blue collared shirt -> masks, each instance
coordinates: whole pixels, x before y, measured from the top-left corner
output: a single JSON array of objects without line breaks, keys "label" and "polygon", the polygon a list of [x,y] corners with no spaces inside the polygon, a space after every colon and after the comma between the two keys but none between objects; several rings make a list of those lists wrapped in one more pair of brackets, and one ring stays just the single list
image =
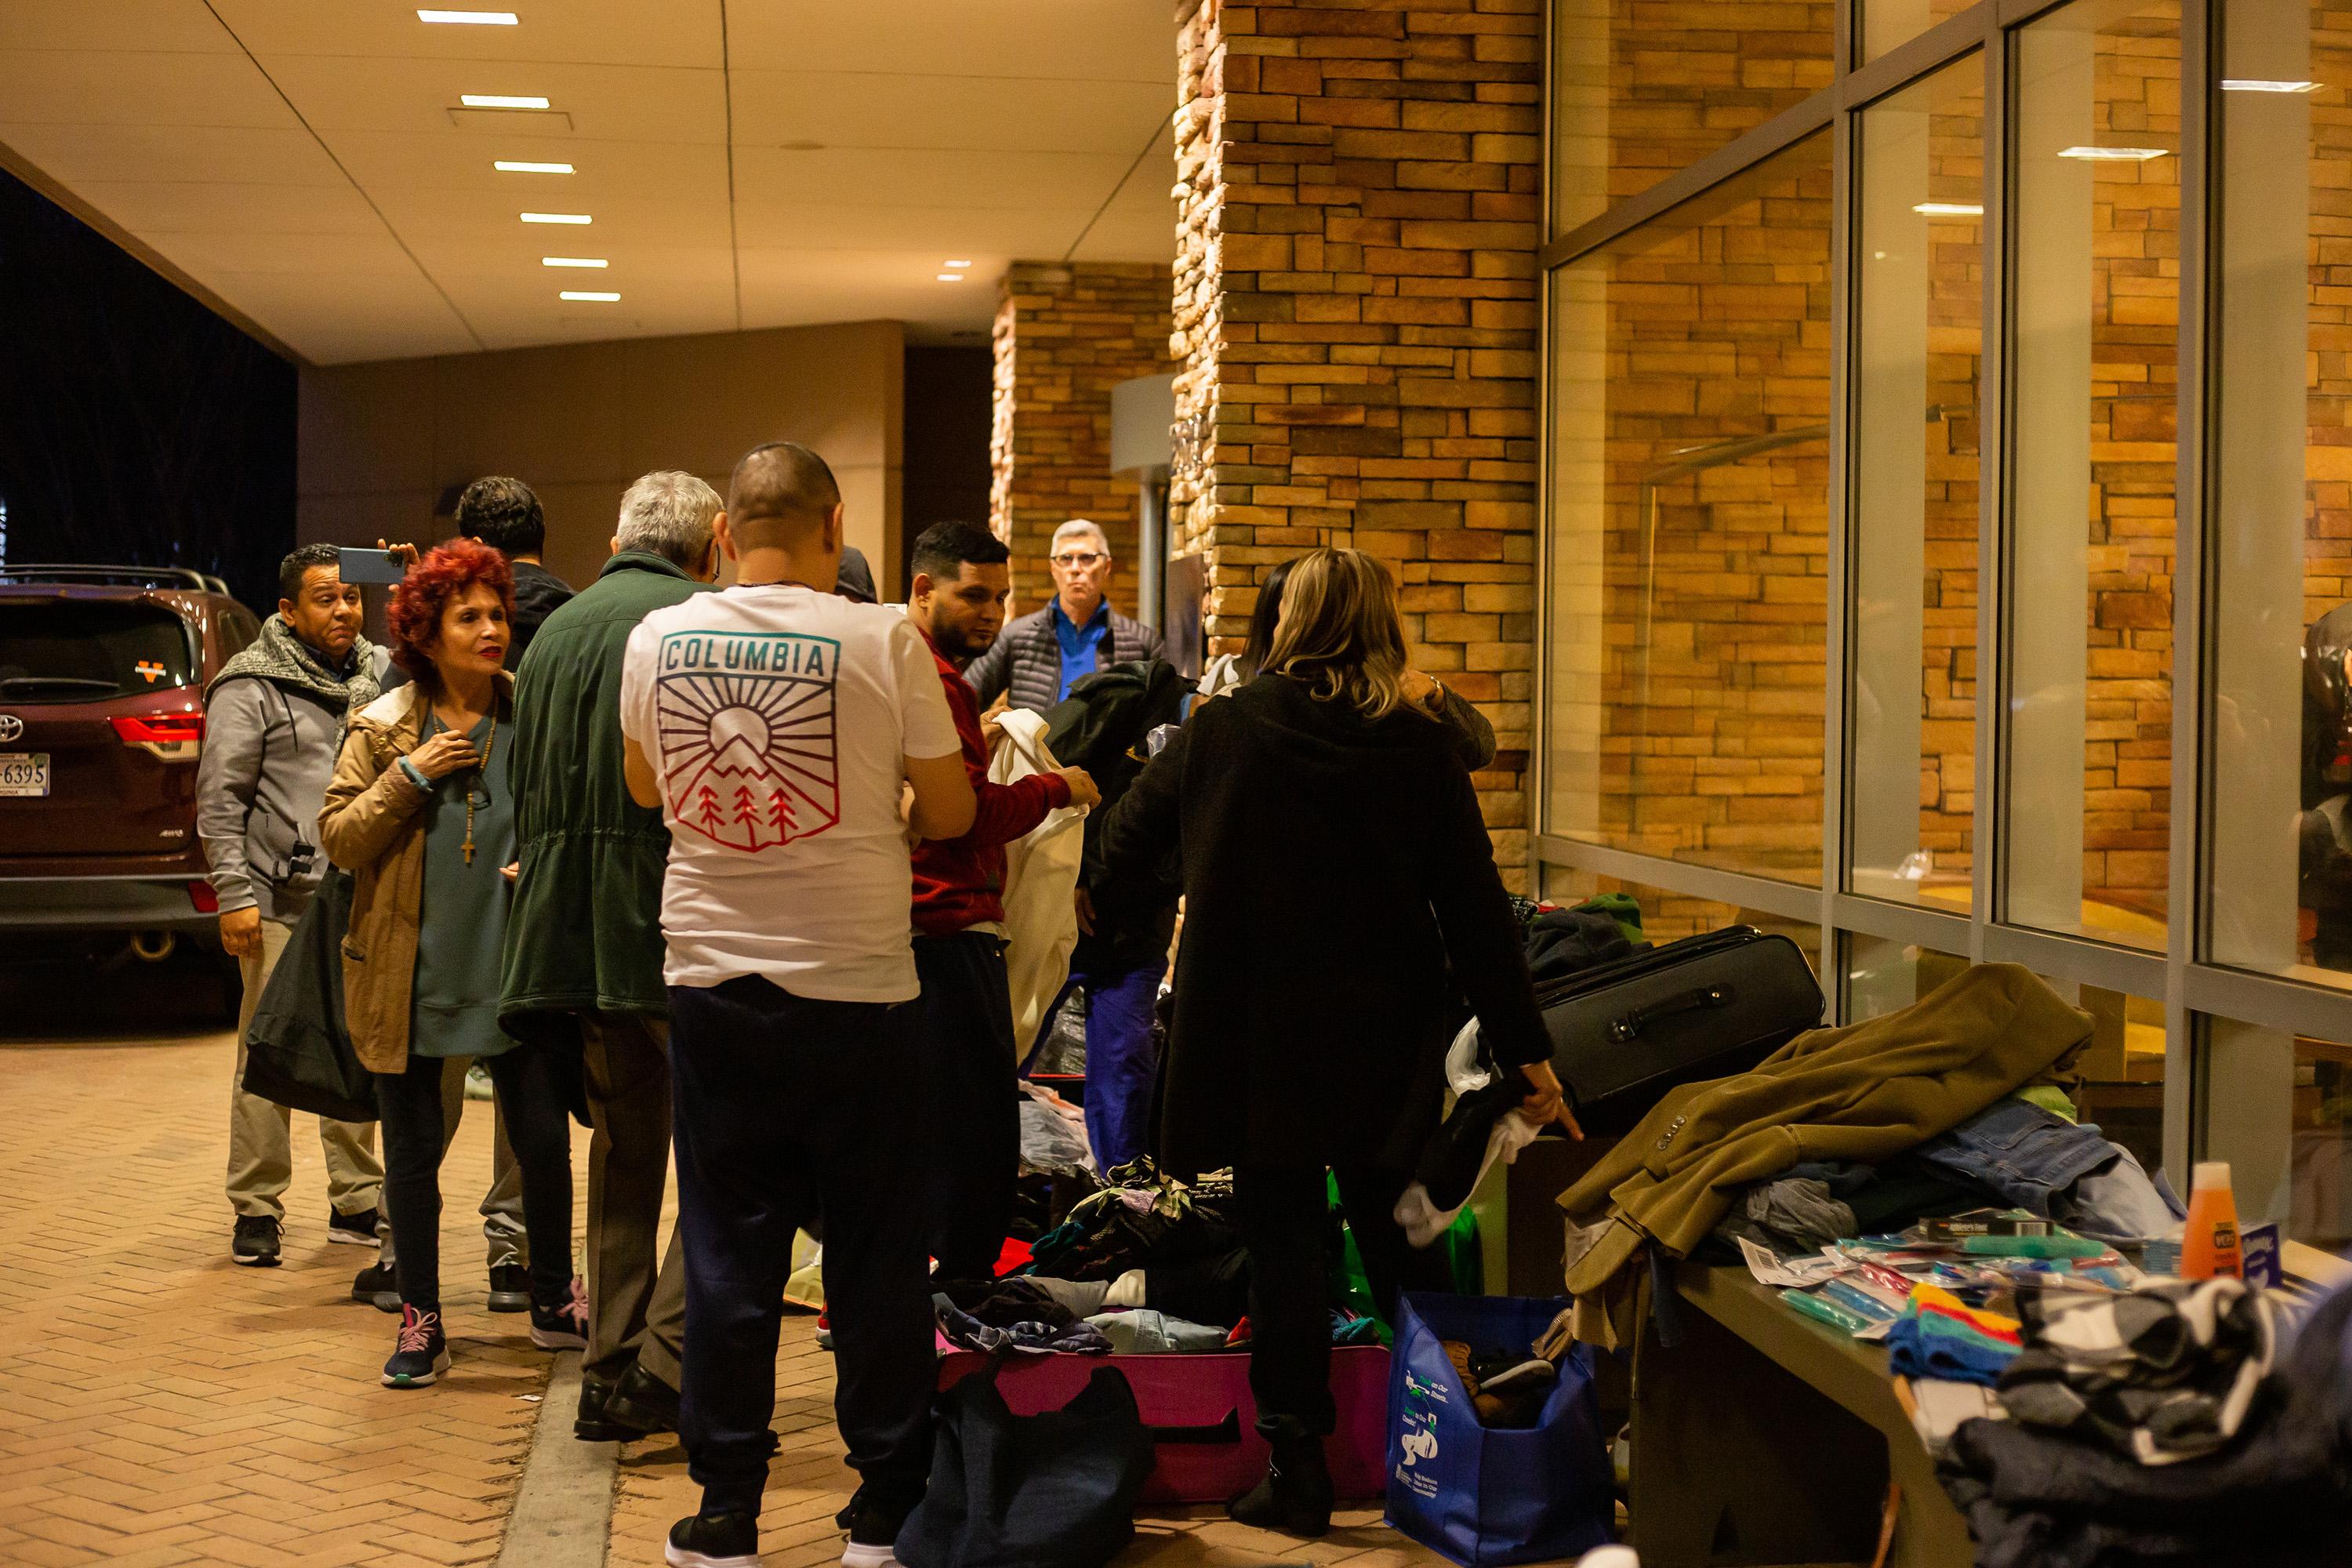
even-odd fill
[{"label": "blue collared shirt", "polygon": [[1099,651],[1109,634],[1109,611],[1107,599],[1098,603],[1097,610],[1083,627],[1071,623],[1057,595],[1051,603],[1050,617],[1055,632],[1061,657],[1056,701],[1067,700],[1072,683],[1096,671],[1099,662]]}]

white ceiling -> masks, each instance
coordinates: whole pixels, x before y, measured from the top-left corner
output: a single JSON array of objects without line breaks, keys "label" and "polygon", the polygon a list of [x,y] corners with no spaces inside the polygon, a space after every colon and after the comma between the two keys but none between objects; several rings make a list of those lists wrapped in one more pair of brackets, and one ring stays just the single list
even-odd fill
[{"label": "white ceiling", "polygon": [[[300,356],[320,364],[579,341],[895,317],[929,337],[986,328],[996,279],[1012,258],[1168,261],[1174,248],[1170,142],[1176,49],[1166,0],[439,0],[517,12],[517,26],[429,26],[397,0],[25,0],[0,5],[0,144],[22,165]],[[549,113],[460,110],[467,93],[547,96]],[[572,163],[571,176],[497,173],[493,160]],[[589,226],[523,225],[524,210],[592,214]],[[545,255],[608,258],[604,271],[542,268]],[[618,304],[562,302],[565,288],[618,290]],[[969,281],[937,282],[949,258],[971,260]]]}]

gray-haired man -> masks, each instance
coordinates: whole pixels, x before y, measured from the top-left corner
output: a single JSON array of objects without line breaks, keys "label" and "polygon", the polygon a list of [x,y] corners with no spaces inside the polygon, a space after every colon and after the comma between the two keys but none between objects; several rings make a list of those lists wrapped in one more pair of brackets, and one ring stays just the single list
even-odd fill
[{"label": "gray-haired man", "polygon": [[1106,597],[1115,565],[1106,535],[1097,523],[1077,518],[1056,529],[1050,548],[1050,564],[1057,594],[1045,607],[1011,620],[992,647],[970,666],[964,675],[984,708],[1009,690],[1012,706],[1044,712],[1067,697],[1072,683],[1107,664],[1164,657],[1162,639],[1155,630],[1110,610]]},{"label": "gray-haired man", "polygon": [[670,841],[660,813],[633,804],[624,778],[619,703],[622,658],[630,635],[647,613],[685,601],[718,575],[714,527],[722,501],[705,481],[679,471],[641,477],[624,495],[611,556],[593,583],[547,617],[518,679],[511,766],[520,853],[515,899],[506,929],[500,1023],[517,1037],[571,1032],[582,1043],[592,1126],[587,1205],[590,1331],[575,1435],[591,1442],[631,1437],[676,1426],[684,1318],[684,1271],[676,1234],[665,1258],[656,1247],[672,1121],[660,901]]}]

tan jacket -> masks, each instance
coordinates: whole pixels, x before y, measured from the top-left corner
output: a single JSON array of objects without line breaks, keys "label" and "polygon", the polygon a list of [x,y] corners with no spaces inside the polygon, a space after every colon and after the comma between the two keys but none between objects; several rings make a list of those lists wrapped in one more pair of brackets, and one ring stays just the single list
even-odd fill
[{"label": "tan jacket", "polygon": [[1717,1225],[1738,1190],[1806,1161],[1876,1163],[1963,1122],[2088,1042],[2093,1021],[2019,964],[1990,963],[1971,968],[1904,1010],[1852,1026],[1801,1034],[1750,1072],[1675,1089],[1559,1201],[1569,1215],[1566,1284],[1580,1306],[1579,1337],[1602,1339],[1585,1331],[1587,1298],[1625,1299],[1626,1268],[1653,1241],[1675,1258],[1685,1256]]},{"label": "tan jacket", "polygon": [[[320,844],[331,860],[355,876],[351,921],[341,947],[347,1023],[356,1056],[372,1073],[397,1074],[407,1066],[424,865],[424,833],[419,810],[427,797],[395,763],[420,744],[429,705],[421,688],[413,683],[385,693],[352,717],[319,818]],[[501,707],[511,705],[511,681],[503,672],[499,679]]]}]

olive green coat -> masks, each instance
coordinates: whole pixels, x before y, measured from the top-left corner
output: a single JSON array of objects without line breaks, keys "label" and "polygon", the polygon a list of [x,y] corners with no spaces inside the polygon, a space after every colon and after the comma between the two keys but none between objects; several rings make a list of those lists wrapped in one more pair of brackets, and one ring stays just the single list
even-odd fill
[{"label": "olive green coat", "polygon": [[568,1025],[569,1017],[593,1011],[667,1017],[660,904],[670,839],[659,809],[638,806],[627,795],[619,704],[624,652],[629,637],[646,615],[704,591],[674,564],[657,554],[632,550],[608,559],[594,583],[553,612],[539,629],[520,671],[510,778],[515,791],[520,868],[503,953],[500,1019],[510,1033],[534,1038]]}]

